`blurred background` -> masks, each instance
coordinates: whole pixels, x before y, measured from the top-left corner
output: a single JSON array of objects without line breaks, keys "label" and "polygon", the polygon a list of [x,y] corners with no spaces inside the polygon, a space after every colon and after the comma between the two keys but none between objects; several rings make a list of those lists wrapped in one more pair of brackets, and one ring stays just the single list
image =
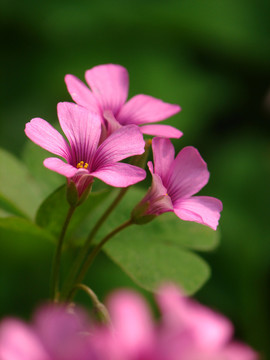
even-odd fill
[{"label": "blurred background", "polygon": [[[269,236],[270,192],[270,153],[269,130],[270,106],[270,3],[266,0],[175,0],[99,1],[77,1],[63,0],[32,1],[1,0],[0,7],[1,54],[0,61],[1,95],[0,116],[0,146],[21,158],[27,141],[23,131],[26,122],[37,116],[45,119],[52,123],[57,121],[56,106],[59,101],[71,101],[64,83],[64,75],[70,73],[84,80],[84,71],[98,64],[112,63],[121,64],[128,69],[130,77],[130,97],[141,92],[182,106],[182,112],[167,121],[184,132],[184,137],[174,143],[178,151],[187,144],[197,147],[208,165],[211,175],[210,182],[202,193],[220,198],[224,205],[220,224],[221,242],[216,251],[202,256],[211,264],[212,277],[196,295],[199,300],[232,318],[236,329],[236,337],[248,343],[256,349],[270,357],[269,339],[270,329],[270,240]],[[1,313],[24,314],[25,308],[31,306],[45,295],[39,291],[48,274],[39,275],[38,283],[27,286],[27,298],[18,293],[13,299],[3,295],[9,291],[18,265],[14,260],[11,267],[14,273],[1,284]],[[110,278],[103,272],[97,282],[104,293],[114,286],[133,285],[115,268]],[[27,283],[25,276],[38,271],[40,260],[34,256],[39,244],[35,244],[28,262],[29,272],[21,273],[22,282]],[[113,267],[104,256],[96,266],[104,269]],[[16,179],[18,187],[25,186]]]}]

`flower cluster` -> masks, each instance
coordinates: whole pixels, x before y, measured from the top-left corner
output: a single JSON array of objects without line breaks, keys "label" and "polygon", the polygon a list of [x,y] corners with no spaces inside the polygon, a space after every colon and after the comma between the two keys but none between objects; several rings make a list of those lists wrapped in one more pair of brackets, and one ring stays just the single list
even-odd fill
[{"label": "flower cluster", "polygon": [[63,306],[48,305],[38,310],[30,326],[16,319],[4,319],[0,325],[0,360],[162,360],[258,360],[258,355],[246,345],[231,340],[233,332],[232,324],[223,316],[183,296],[178,289],[171,285],[166,285],[158,292],[157,299],[161,314],[161,320],[157,325],[152,319],[148,307],[138,294],[126,291],[119,291],[111,296],[108,305],[112,321],[110,326],[102,326],[89,321],[88,317],[81,309],[67,308]]},{"label": "flower cluster", "polygon": [[64,139],[62,135],[43,119],[35,118],[26,124],[25,133],[33,142],[54,154],[63,158],[66,162],[58,158],[48,158],[43,162],[46,167],[67,177],[69,184],[75,184],[78,200],[82,197],[96,177],[113,187],[127,187],[143,180],[146,176],[145,171],[137,166],[118,162],[124,159],[137,155],[141,155],[144,151],[144,145],[143,134],[158,136],[153,139],[153,150],[155,169],[150,161],[148,165],[153,178],[152,186],[142,201],[134,210],[132,214],[133,223],[142,224],[167,211],[173,211],[180,219],[202,223],[216,230],[223,204],[217,199],[211,197],[201,196],[192,197],[208,182],[209,174],[205,163],[196,149],[192,147],[185,147],[174,160],[174,149],[169,139],[182,137],[182,132],[177,129],[167,125],[152,124],[174,115],[181,110],[178,105],[170,104],[147,95],[137,95],[126,102],[128,93],[129,82],[127,70],[119,65],[108,64],[94,67],[86,72],[86,80],[90,88],[73,75],[66,75],[65,80],[72,99],[77,103],[59,103],[57,109],[60,125],[68,141]]},{"label": "flower cluster", "polygon": [[[221,200],[207,196],[194,196],[208,183],[209,175],[206,164],[197,150],[191,146],[185,147],[176,156],[170,138],[178,139],[184,134],[172,126],[155,124],[172,116],[181,110],[178,105],[168,103],[147,95],[137,95],[127,101],[129,82],[127,70],[119,65],[108,64],[95,67],[85,72],[87,86],[73,75],[66,75],[65,80],[69,92],[74,102],[60,102],[57,106],[58,119],[65,137],[43,119],[35,118],[25,125],[25,134],[35,143],[55,155],[44,160],[44,167],[67,177],[67,199],[70,206],[58,240],[52,271],[52,298],[54,302],[38,309],[30,325],[11,317],[0,322],[0,360],[258,360],[258,355],[246,345],[232,341],[233,329],[231,324],[226,318],[187,298],[174,285],[166,285],[157,292],[156,298],[161,316],[160,322],[155,323],[146,304],[138,294],[123,290],[112,295],[108,302],[108,311],[90,288],[81,282],[93,261],[105,243],[120,231],[133,224],[144,224],[166,212],[173,212],[182,220],[197,222],[216,230],[222,209]],[[75,210],[88,196],[96,177],[111,186],[122,188],[114,201],[93,227],[77,255],[64,282],[60,282],[60,260],[67,227]],[[130,218],[113,230],[98,242],[94,242],[96,233],[124,195],[128,187],[146,179],[145,167],[150,145],[152,145],[153,161],[147,163],[152,179],[152,183],[146,194],[131,212]],[[88,313],[72,304],[72,300],[78,289],[84,290],[92,299],[95,309],[107,324],[101,324],[88,318]],[[144,141],[143,134],[154,136],[152,140]],[[129,158],[129,162],[120,162]]]}]

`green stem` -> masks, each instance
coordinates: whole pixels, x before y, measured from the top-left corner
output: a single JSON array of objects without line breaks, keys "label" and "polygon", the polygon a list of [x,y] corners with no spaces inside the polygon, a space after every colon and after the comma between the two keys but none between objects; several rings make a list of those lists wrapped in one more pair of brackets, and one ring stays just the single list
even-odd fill
[{"label": "green stem", "polygon": [[83,249],[84,250],[84,254],[87,254],[89,250],[94,237],[97,232],[101,226],[105,221],[110,214],[118,204],[126,193],[129,188],[130,187],[125,187],[127,188],[122,188],[119,193],[115,199],[109,207],[101,217],[96,224],[90,233]]},{"label": "green stem", "polygon": [[125,188],[122,188],[112,203],[105,212],[100,218],[90,233],[84,245],[81,249],[77,257],[65,282],[63,293],[65,294],[65,288],[66,290],[69,286],[69,285],[74,283],[75,278],[82,264],[84,259],[87,255],[91,247],[92,242],[95,236],[99,229],[105,221],[110,214],[118,204],[123,197],[126,193],[129,188],[129,187]]},{"label": "green stem", "polygon": [[[102,239],[100,243],[98,243],[90,253],[87,258],[81,270],[77,276],[76,281],[76,283],[81,283],[85,275],[92,263],[95,258],[105,243],[116,234],[122,230],[133,224],[132,220],[130,218],[129,220],[125,222],[112,231],[106,236]],[[75,293],[73,292],[69,292],[67,299],[70,302]]]},{"label": "green stem", "polygon": [[100,316],[100,320],[104,323],[109,324],[111,324],[111,320],[107,309],[104,304],[100,302],[97,296],[92,289],[87,286],[83,284],[76,284],[73,288],[71,292],[71,298],[75,294],[78,289],[82,290],[89,296],[92,301],[93,305],[97,312]]},{"label": "green stem", "polygon": [[63,242],[66,232],[68,226],[72,216],[76,208],[71,206],[68,211],[62,230],[59,237],[57,246],[53,262],[52,271],[52,297],[53,301],[57,302],[58,300],[59,292],[58,287],[59,289],[59,278],[60,262],[63,243]]}]

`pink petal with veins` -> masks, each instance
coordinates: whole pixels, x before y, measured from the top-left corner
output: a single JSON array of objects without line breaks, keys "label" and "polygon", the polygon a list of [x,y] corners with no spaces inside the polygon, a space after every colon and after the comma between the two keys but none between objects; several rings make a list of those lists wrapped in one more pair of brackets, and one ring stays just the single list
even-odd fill
[{"label": "pink petal with veins", "polygon": [[126,187],[134,184],[145,179],[146,175],[145,170],[135,166],[124,163],[115,163],[109,164],[101,167],[96,171],[91,173],[90,175],[98,178],[103,181],[109,185],[116,187]]},{"label": "pink petal with veins", "polygon": [[123,125],[131,124],[131,123],[139,125],[146,123],[156,122],[161,121],[170,117],[179,112],[181,109],[178,105],[170,104],[158,99],[151,96],[145,95],[140,94],[135,96],[129,100],[126,104],[124,104],[117,116],[117,120]]},{"label": "pink petal with veins", "polygon": [[65,162],[58,158],[52,158],[54,157],[45,159],[43,163],[45,167],[46,167],[51,170],[56,172],[69,178],[73,177],[79,170],[73,166],[69,164],[65,163]]},{"label": "pink petal with veins", "polygon": [[138,127],[134,125],[122,127],[114,132],[101,144],[96,153],[95,160],[93,164],[93,170],[98,170],[100,166],[113,163],[134,155],[139,155],[144,153],[144,149],[145,143],[142,135]]},{"label": "pink petal with veins", "polygon": [[100,65],[86,71],[85,76],[86,80],[92,91],[94,95],[97,99],[103,110],[111,110],[115,116],[125,102],[127,98],[129,85],[129,79],[127,70],[123,67],[119,65],[108,64],[106,65]]},{"label": "pink petal with veins", "polygon": [[56,155],[58,155],[64,158],[68,161],[70,157],[70,151],[67,143],[61,134],[55,129],[46,121],[40,118],[35,118],[26,124],[25,129],[26,134],[32,141],[46,150]]},{"label": "pink petal with veins", "polygon": [[183,134],[181,131],[171,126],[167,125],[158,125],[152,124],[154,125],[148,125],[140,126],[140,129],[143,134],[144,134],[161,137],[166,138],[180,138]]},{"label": "pink petal with veins", "polygon": [[167,176],[174,161],[175,152],[174,147],[171,142],[170,140],[162,138],[154,138],[152,142],[153,155],[154,161],[155,166],[154,167],[155,171],[154,172],[160,176],[163,181],[163,183]]},{"label": "pink petal with veins", "polygon": [[65,76],[65,80],[67,88],[74,102],[84,107],[93,112],[100,113],[101,109],[98,105],[95,97],[89,88],[80,80],[76,77],[72,75],[69,74]]},{"label": "pink petal with veins", "polygon": [[149,206],[147,210],[147,214],[155,214],[159,215],[165,212],[173,211],[173,206],[170,198],[167,193],[167,189],[165,188],[159,175],[155,174],[151,171],[152,167],[152,163],[148,161],[148,166],[150,171],[152,174],[152,182],[151,186],[146,195],[142,200],[141,203],[149,202]]},{"label": "pink petal with veins", "polygon": [[207,165],[200,155],[197,149],[191,146],[188,146],[181,150],[175,159],[171,166],[171,170],[167,177],[163,180],[168,190],[168,192],[172,199],[173,203],[180,198],[187,198],[193,195],[203,188],[207,183],[209,179],[209,173],[207,169]]},{"label": "pink petal with veins", "polygon": [[101,132],[101,119],[99,115],[91,112],[80,106],[72,103],[62,102],[57,105],[58,118],[63,131],[68,139],[70,143],[73,155],[73,162],[75,165],[82,160],[90,163],[98,146]]},{"label": "pink petal with veins", "polygon": [[220,212],[222,211],[222,202],[218,199],[212,197],[204,196],[196,196],[186,199],[181,199],[177,200],[174,204],[174,211],[177,216],[183,220],[194,221],[202,224],[207,225],[215,230],[216,230],[220,216]]}]

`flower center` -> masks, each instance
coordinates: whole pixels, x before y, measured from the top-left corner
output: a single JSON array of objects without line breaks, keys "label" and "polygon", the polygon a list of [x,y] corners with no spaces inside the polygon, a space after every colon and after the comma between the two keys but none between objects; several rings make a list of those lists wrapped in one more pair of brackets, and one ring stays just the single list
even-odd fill
[{"label": "flower center", "polygon": [[77,165],[76,167],[79,169],[80,168],[82,168],[87,169],[89,165],[89,164],[83,161],[80,161]]}]

